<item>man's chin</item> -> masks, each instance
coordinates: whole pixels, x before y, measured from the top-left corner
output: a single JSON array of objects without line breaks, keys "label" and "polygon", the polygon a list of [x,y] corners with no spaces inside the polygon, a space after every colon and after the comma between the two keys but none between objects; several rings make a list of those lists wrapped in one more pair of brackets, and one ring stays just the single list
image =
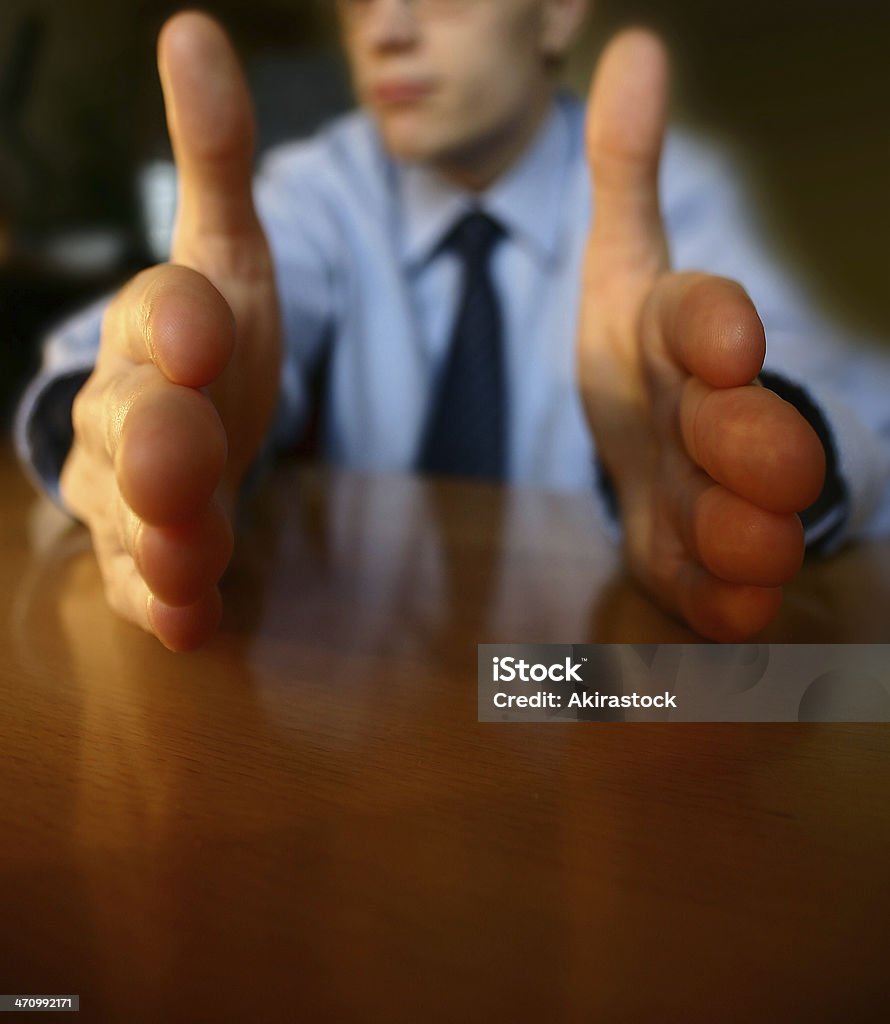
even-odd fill
[{"label": "man's chin", "polygon": [[382,131],[382,137],[386,151],[397,161],[408,163],[422,163],[429,162],[435,159],[435,148],[425,144],[422,138],[413,133]]},{"label": "man's chin", "polygon": [[375,119],[386,150],[396,160],[408,163],[436,163],[449,148],[445,145],[414,118],[407,116],[376,117]]}]

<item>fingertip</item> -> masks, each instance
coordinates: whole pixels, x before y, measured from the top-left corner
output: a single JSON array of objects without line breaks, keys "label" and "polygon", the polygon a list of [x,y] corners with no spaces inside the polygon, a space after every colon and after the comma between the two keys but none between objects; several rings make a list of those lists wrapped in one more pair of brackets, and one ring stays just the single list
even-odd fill
[{"label": "fingertip", "polygon": [[220,482],[227,460],[227,440],[225,430],[213,403],[202,392],[165,383],[144,392],[128,412],[115,455],[115,472],[122,497],[136,516],[153,526],[166,526],[191,520],[200,516],[208,506]]},{"label": "fingertip", "polygon": [[231,359],[236,340],[236,326],[233,312],[219,290],[203,275],[187,267],[171,264],[162,278],[154,282],[146,299],[147,315],[147,345],[153,360],[169,382],[192,388],[203,388],[216,380]]},{"label": "fingertip", "polygon": [[824,484],[826,469],[825,450],[816,432],[795,407],[766,388],[749,386],[720,388],[709,387],[695,377],[685,383],[680,405],[680,425],[686,452],[706,473],[736,495],[772,513],[785,514],[800,512],[817,500]]},{"label": "fingertip", "polygon": [[694,544],[697,555],[706,568],[716,577],[728,583],[768,588],[778,587],[792,579],[802,567],[805,548],[803,529],[799,517],[792,514],[778,514],[759,508],[721,487],[712,487],[704,492],[695,507]]},{"label": "fingertip", "polygon": [[734,584],[716,578],[702,568],[690,568],[681,600],[682,612],[688,623],[703,636],[718,643],[743,643],[757,636],[775,619],[781,608],[783,593],[781,587],[764,587]]},{"label": "fingertip", "polygon": [[148,599],[147,615],[150,628],[165,647],[174,652],[181,653],[195,650],[207,644],[217,632],[222,618],[222,601],[218,588],[213,588],[202,596],[197,602],[185,607],[170,607],[151,594]]},{"label": "fingertip", "polygon": [[703,274],[694,278],[684,291],[677,306],[670,338],[675,357],[691,373],[713,388],[728,388],[742,386],[753,381],[761,369],[766,352],[766,337],[762,321],[749,295],[736,281]]},{"label": "fingertip", "polygon": [[201,36],[195,33],[215,33],[224,39],[225,35],[224,29],[217,19],[207,12],[194,7],[174,12],[163,24],[158,35],[158,59],[161,66],[172,55],[190,56],[196,44],[196,40],[200,40]]},{"label": "fingertip", "polygon": [[229,520],[217,502],[213,502],[205,514],[195,521],[170,527],[152,527],[142,524],[134,550],[134,560],[145,582],[157,599],[172,607],[183,607],[194,603],[208,588],[217,584],[226,570],[234,549],[234,534]]},{"label": "fingertip", "polygon": [[[599,59],[589,90],[588,119],[588,143],[595,144],[598,140],[598,130],[603,126],[602,118],[612,115],[614,102],[622,100],[626,93],[617,91],[632,88],[643,95],[648,102],[661,95],[661,90],[666,89],[670,76],[670,64],[668,51],[662,39],[652,30],[640,25],[631,25],[617,32],[609,41]],[[625,75],[629,69],[634,72],[633,76]],[[621,113],[620,109],[613,112]]]},{"label": "fingertip", "polygon": [[797,513],[802,512],[815,503],[820,496],[825,485],[827,470],[827,459],[824,446],[815,430],[790,403],[784,403],[789,406],[789,418],[794,417],[795,428],[793,432],[796,436],[782,438],[782,442],[786,449],[785,462],[793,468],[792,482],[795,486],[795,492],[788,501],[788,511]]}]

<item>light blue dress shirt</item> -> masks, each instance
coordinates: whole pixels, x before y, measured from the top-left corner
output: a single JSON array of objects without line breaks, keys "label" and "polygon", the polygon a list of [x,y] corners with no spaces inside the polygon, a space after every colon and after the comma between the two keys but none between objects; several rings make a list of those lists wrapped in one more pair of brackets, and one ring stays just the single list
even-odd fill
[{"label": "light blue dress shirt", "polygon": [[[583,151],[583,106],[562,94],[532,145],[515,166],[479,197],[460,192],[423,167],[400,165],[386,155],[371,120],[359,111],[336,120],[314,138],[280,147],[266,155],[256,179],[255,196],[276,263],[285,335],[281,401],[270,444],[283,449],[295,443],[308,417],[308,380],[325,351],[329,356],[321,440],[324,454],[334,462],[370,471],[411,471],[414,467],[423,427],[450,336],[460,289],[458,257],[437,247],[452,226],[470,207],[480,207],[506,227],[506,237],[495,252],[492,271],[503,305],[509,409],[508,479],[514,484],[591,493],[609,518],[596,482],[596,456],[576,385],[575,351],[582,254],[592,214],[591,188]],[[797,286],[765,253],[727,158],[679,131],[668,137],[661,169],[662,205],[675,269],[700,269],[737,279],[749,290],[765,324],[768,341],[767,366],[804,385],[829,422],[851,506],[842,537],[890,531],[890,357],[877,348],[838,343]],[[25,465],[45,489],[57,494],[60,465],[59,432],[47,429],[59,380],[88,371],[94,360],[103,303],[54,330],[45,343],[43,369],[25,393],[17,420],[17,446]],[[815,535],[833,524],[815,523]]]}]

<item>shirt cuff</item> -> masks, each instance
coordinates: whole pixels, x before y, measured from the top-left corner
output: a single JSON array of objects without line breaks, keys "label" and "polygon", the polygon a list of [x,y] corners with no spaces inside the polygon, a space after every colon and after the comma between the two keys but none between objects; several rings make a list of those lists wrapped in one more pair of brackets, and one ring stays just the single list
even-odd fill
[{"label": "shirt cuff", "polygon": [[17,454],[25,472],[39,490],[43,491],[61,508],[67,512],[61,499],[60,488],[61,471],[73,442],[72,407],[75,397],[93,371],[91,365],[67,370],[49,377],[41,376],[35,379],[25,392],[18,406],[15,423],[15,441]]},{"label": "shirt cuff", "polygon": [[613,541],[618,541],[622,535],[622,526],[617,494],[612,480],[602,461],[597,453],[594,458],[595,490],[603,514],[602,519],[608,534]]}]

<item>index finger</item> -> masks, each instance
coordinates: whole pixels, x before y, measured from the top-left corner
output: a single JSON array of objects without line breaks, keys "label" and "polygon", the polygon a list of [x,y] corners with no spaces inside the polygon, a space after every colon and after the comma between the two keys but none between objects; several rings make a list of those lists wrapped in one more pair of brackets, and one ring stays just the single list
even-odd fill
[{"label": "index finger", "polygon": [[676,367],[715,388],[736,387],[752,383],[761,369],[766,351],[766,340],[763,325],[751,299],[741,285],[729,279],[697,272],[662,274],[651,291],[643,308],[641,324],[644,352],[651,361],[667,356]]},{"label": "index finger", "polygon": [[216,379],[229,361],[235,344],[235,322],[231,309],[221,294],[207,278],[194,270],[172,264],[163,264],[140,272],[119,291],[110,304],[103,319],[101,352],[119,356],[137,364],[152,362],[171,383],[196,388],[204,387]]}]

